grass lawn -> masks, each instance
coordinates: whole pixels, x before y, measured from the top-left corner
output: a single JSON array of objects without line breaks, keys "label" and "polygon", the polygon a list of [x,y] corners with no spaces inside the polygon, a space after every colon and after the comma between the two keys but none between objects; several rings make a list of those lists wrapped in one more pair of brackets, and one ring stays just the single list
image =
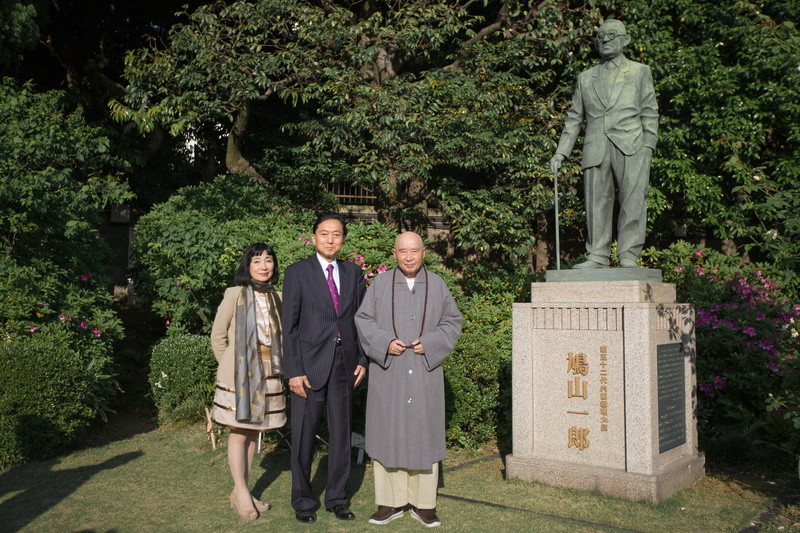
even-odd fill
[{"label": "grass lawn", "polygon": [[[290,486],[289,455],[287,447],[271,440],[257,457],[253,473],[253,493],[273,506],[255,522],[241,521],[227,505],[231,487],[224,447],[212,451],[200,425],[180,429],[144,427],[122,430],[113,422],[87,445],[54,460],[13,467],[0,471],[0,531],[93,533],[227,531],[419,531],[424,528],[408,515],[383,527],[366,523],[374,509],[372,471],[369,464],[353,465],[349,488],[355,522],[341,522],[322,509],[315,524],[297,523],[289,501]],[[479,461],[475,452],[453,452],[444,463],[438,511],[442,524],[439,531],[474,531],[599,532],[630,531],[675,533],[756,531],[749,525],[793,479],[764,477],[743,471],[709,475],[659,505],[616,499],[587,492],[505,479],[503,458],[494,455]],[[800,531],[797,506],[787,508],[761,532]],[[324,486],[325,456],[319,458],[313,483],[318,495]]]}]

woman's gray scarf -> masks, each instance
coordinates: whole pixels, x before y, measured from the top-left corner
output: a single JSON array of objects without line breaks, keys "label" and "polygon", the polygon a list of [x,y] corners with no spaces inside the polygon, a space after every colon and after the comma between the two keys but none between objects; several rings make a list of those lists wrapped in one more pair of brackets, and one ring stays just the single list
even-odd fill
[{"label": "woman's gray scarf", "polygon": [[[266,406],[265,391],[266,383],[259,357],[258,348],[257,316],[258,310],[253,286],[244,286],[238,298],[235,313],[235,324],[236,328],[234,348],[235,352],[234,381],[236,404],[236,418],[240,421],[255,423],[260,423],[265,415]],[[281,343],[281,302],[271,284],[258,283],[259,292],[264,292],[269,311],[268,319],[271,342],[271,361],[272,375],[283,376],[283,357]]]}]

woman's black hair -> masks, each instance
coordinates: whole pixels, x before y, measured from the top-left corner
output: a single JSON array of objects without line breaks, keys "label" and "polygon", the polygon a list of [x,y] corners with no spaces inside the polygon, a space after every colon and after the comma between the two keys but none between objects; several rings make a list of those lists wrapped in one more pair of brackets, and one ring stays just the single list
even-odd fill
[{"label": "woman's black hair", "polygon": [[262,243],[253,243],[244,252],[234,276],[234,286],[247,286],[251,284],[252,279],[250,275],[250,263],[253,257],[262,255],[266,251],[269,256],[273,259],[274,265],[273,273],[268,282],[274,284],[278,282],[280,274],[278,259],[274,251],[269,245]]}]

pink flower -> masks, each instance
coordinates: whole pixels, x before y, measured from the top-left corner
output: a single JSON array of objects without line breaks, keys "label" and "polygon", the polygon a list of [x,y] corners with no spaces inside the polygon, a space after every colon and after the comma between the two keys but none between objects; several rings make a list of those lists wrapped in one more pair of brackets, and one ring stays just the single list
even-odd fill
[{"label": "pink flower", "polygon": [[81,275],[81,280],[83,281],[87,281],[92,278],[92,273],[90,272]]},{"label": "pink flower", "polygon": [[59,320],[63,323],[67,321],[68,320],[66,316],[62,313],[59,316]]},{"label": "pink flower", "polygon": [[38,307],[40,307],[40,308],[45,306],[45,303],[40,301],[39,303],[38,301]]},{"label": "pink flower", "polygon": [[95,337],[99,337],[101,336],[101,332],[98,328],[94,328],[92,331]]},{"label": "pink flower", "polygon": [[679,273],[683,272],[684,268],[682,267],[676,267],[674,270],[674,271]]},{"label": "pink flower", "polygon": [[722,390],[726,385],[726,380],[720,376],[716,376],[714,384],[714,389],[718,390]]},{"label": "pink flower", "polygon": [[38,328],[37,326],[34,325],[28,326],[31,333],[35,332]]},{"label": "pink flower", "polygon": [[702,268],[698,267],[697,266],[696,272],[701,276],[705,274],[705,273]]},{"label": "pink flower", "polygon": [[386,272],[387,268],[386,265],[380,265],[377,270],[379,272],[377,273],[382,273]]},{"label": "pink flower", "polygon": [[701,257],[703,253],[703,250],[701,249],[697,249],[695,253],[697,257]]},{"label": "pink flower", "polygon": [[746,326],[743,330],[744,333],[751,337],[754,337],[756,333],[755,329],[751,326]]},{"label": "pink flower", "polygon": [[311,240],[307,238],[303,237],[299,237],[299,240],[305,244],[303,245],[307,245],[311,244]]},{"label": "pink flower", "polygon": [[80,321],[79,323],[79,327],[86,329],[87,327],[87,322],[85,321]]}]

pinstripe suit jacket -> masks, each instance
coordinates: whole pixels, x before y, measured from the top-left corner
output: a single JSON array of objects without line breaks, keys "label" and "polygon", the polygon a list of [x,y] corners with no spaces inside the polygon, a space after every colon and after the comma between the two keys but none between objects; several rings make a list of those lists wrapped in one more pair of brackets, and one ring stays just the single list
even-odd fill
[{"label": "pinstripe suit jacket", "polygon": [[353,263],[337,259],[340,281],[339,317],[337,316],[324,274],[315,255],[286,267],[283,286],[283,314],[282,318],[285,379],[306,375],[314,391],[326,385],[333,362],[337,330],[341,336],[346,368],[352,386],[355,382],[354,373],[357,365],[367,367],[367,359],[359,343],[354,318],[365,293],[365,283],[361,269]]}]

